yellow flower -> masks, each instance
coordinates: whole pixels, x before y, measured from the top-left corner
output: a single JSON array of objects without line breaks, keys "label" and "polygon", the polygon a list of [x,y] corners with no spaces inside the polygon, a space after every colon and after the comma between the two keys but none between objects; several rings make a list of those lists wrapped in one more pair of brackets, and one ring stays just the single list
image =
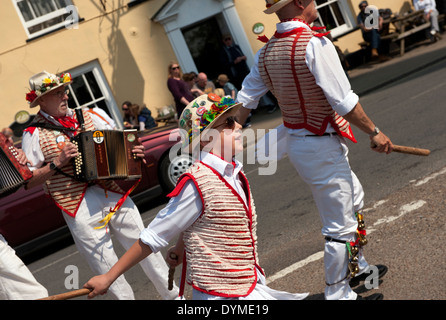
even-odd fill
[{"label": "yellow flower", "polygon": [[67,73],[63,75],[63,83],[70,82],[72,79],[70,74],[68,73]]},{"label": "yellow flower", "polygon": [[49,78],[45,78],[43,81],[43,83],[48,84],[52,82],[53,81]]}]

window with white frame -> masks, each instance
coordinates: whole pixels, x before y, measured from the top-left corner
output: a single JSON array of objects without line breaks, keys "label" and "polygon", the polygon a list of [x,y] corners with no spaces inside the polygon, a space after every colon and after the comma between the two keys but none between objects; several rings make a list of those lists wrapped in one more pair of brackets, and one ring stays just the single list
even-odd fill
[{"label": "window with white frame", "polygon": [[330,31],[333,37],[336,37],[351,30],[355,27],[355,21],[350,8],[346,0],[315,0],[316,6],[318,13],[318,17],[317,21],[322,25],[326,27],[328,31]]},{"label": "window with white frame", "polygon": [[70,12],[67,10],[68,6],[72,6],[73,4],[71,0],[13,0],[22,22],[29,38],[33,38],[54,30],[66,25],[66,19],[70,16]]},{"label": "window with white frame", "polygon": [[73,83],[68,86],[69,90],[70,90],[68,104],[70,108],[88,108],[98,107],[102,109],[110,116],[114,119],[118,128],[122,128],[122,116],[120,112],[100,66],[96,61],[94,61],[83,66],[72,70],[67,70],[72,74]]}]

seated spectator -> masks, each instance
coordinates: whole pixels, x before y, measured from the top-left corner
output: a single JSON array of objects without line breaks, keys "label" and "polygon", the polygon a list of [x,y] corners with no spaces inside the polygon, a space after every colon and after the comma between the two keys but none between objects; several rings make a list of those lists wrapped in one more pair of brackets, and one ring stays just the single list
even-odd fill
[{"label": "seated spectator", "polygon": [[213,82],[208,80],[207,76],[204,72],[200,72],[198,75],[197,80],[193,88],[195,89],[199,89],[200,90],[205,94],[213,93],[215,89],[215,86]]},{"label": "seated spectator", "polygon": [[188,84],[189,89],[194,97],[195,98],[204,94],[200,89],[196,88],[194,88],[194,86],[196,82],[197,76],[194,72],[189,72],[191,73],[187,73],[183,74],[182,79],[182,80]]},{"label": "seated spectator", "polygon": [[145,104],[144,104],[141,109],[140,109],[138,114],[139,130],[143,130],[152,128],[157,126],[155,121],[151,114],[151,111],[147,108]]},{"label": "seated spectator", "polygon": [[425,15],[426,20],[431,22],[431,27],[429,36],[432,42],[434,42],[441,39],[439,26],[438,19],[439,13],[436,8],[436,4],[435,0],[414,0],[413,3],[415,10],[423,10]]},{"label": "seated spectator", "polygon": [[139,126],[137,122],[137,118],[133,115],[130,109],[132,105],[133,104],[129,101],[126,101],[122,103],[122,110],[124,114],[123,115],[123,121],[124,129],[128,129],[139,128]]},{"label": "seated spectator", "polygon": [[225,90],[224,92],[223,88],[216,88],[214,92],[216,94],[221,98],[223,98],[225,95]]},{"label": "seated spectator", "polygon": [[359,4],[360,12],[357,17],[357,22],[362,32],[363,39],[370,44],[371,50],[372,60],[377,60],[384,61],[389,59],[382,55],[381,48],[381,37],[380,32],[382,29],[383,24],[383,20],[381,16],[379,18],[378,25],[378,29],[372,28],[368,28],[366,25],[368,15],[365,10],[368,6],[368,1],[363,1]]},{"label": "seated spectator", "polygon": [[234,85],[230,82],[229,83],[229,79],[226,74],[220,74],[217,79],[217,83],[223,88],[225,95],[225,96],[229,96],[234,100],[236,100],[237,95],[238,91]]}]

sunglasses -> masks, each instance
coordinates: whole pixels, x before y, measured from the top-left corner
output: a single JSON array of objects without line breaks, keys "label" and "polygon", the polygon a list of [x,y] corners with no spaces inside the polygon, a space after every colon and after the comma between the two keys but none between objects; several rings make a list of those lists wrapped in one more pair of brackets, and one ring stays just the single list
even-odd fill
[{"label": "sunglasses", "polygon": [[214,128],[217,128],[221,126],[225,126],[225,128],[230,129],[234,129],[235,127],[235,123],[239,121],[238,120],[237,117],[233,116],[229,116],[226,120],[225,123],[219,124],[221,125],[214,126]]},{"label": "sunglasses", "polygon": [[172,67],[171,70],[181,69],[180,68],[179,66],[178,66],[176,67]]}]

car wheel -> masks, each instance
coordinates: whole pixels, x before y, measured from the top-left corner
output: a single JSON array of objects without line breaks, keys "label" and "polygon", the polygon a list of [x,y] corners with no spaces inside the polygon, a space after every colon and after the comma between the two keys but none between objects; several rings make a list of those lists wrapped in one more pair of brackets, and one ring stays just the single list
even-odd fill
[{"label": "car wheel", "polygon": [[192,156],[188,155],[181,154],[176,156],[170,161],[168,153],[161,161],[160,166],[159,181],[162,188],[165,192],[171,192],[175,187],[178,179],[192,164]]}]

